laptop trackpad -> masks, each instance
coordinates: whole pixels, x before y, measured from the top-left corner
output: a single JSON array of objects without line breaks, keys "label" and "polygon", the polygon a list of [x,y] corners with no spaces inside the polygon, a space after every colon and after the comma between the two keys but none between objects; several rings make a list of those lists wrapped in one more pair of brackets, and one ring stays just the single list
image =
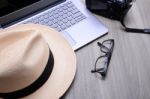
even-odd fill
[{"label": "laptop trackpad", "polygon": [[64,33],[62,33],[65,38],[66,38],[70,45],[71,43],[71,46],[73,46],[77,43],[76,42],[67,31],[61,31]]},{"label": "laptop trackpad", "polygon": [[92,40],[96,39],[96,38],[101,36],[107,32],[108,31],[106,27],[103,26],[103,25],[96,21],[92,21],[88,19],[85,20],[79,23],[71,28],[70,28],[67,30],[70,34],[71,38],[72,36],[74,40],[78,43],[78,42],[82,43],[89,42]]}]

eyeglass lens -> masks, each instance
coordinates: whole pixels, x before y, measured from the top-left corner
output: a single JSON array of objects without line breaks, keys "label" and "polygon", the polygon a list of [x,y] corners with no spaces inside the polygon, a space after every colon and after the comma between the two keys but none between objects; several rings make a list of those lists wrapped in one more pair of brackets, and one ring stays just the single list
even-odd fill
[{"label": "eyeglass lens", "polygon": [[[103,57],[100,57],[97,61],[95,65],[97,66],[95,67],[100,69],[100,67],[101,69],[102,67],[101,72],[103,68],[103,73],[104,72],[105,72],[107,68],[107,66],[108,58],[105,56],[101,56]],[[99,71],[98,69],[96,70]]]},{"label": "eyeglass lens", "polygon": [[112,40],[107,40],[105,41],[101,44],[105,46],[106,47],[101,47],[101,51],[103,52],[107,52],[105,53],[110,52],[111,48],[112,48],[113,44]]}]

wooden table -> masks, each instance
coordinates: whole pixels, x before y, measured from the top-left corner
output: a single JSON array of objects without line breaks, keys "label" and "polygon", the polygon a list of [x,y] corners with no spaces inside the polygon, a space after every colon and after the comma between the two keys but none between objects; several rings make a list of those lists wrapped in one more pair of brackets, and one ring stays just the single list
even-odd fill
[{"label": "wooden table", "polygon": [[[76,50],[77,62],[77,70],[76,75],[74,81],[69,89],[66,93],[62,98],[63,99],[150,99],[150,35],[148,34],[142,34],[130,33],[124,32],[121,28],[121,24],[117,21],[111,20],[100,16],[96,16],[107,28],[108,26],[109,31],[108,35],[105,36],[93,42],[88,45],[77,51]],[[111,38],[115,40],[115,45],[114,49],[107,74],[106,80],[102,80],[100,76],[91,73],[91,69],[93,69],[95,61],[100,54],[101,54],[97,44],[98,41],[102,42],[104,40],[109,39]],[[140,28],[150,28],[150,0],[136,0],[136,1],[130,10],[126,18],[126,24],[131,27]],[[84,0],[82,0],[82,3],[84,3]]]}]

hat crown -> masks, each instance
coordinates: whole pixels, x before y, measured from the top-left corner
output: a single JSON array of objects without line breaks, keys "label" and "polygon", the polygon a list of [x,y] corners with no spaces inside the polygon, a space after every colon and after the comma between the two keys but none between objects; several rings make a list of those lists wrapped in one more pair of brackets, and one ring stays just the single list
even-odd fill
[{"label": "hat crown", "polygon": [[[11,98],[16,99],[20,98],[27,99],[57,99],[61,97],[67,90],[71,84],[75,75],[76,69],[76,57],[74,51],[64,37],[58,32],[53,29],[43,25],[35,24],[20,24],[18,25],[14,25],[7,28],[3,29],[0,30],[0,50],[6,48],[9,44],[12,45],[14,41],[19,42],[18,40],[21,38],[28,37],[34,36],[32,35],[37,35],[37,38],[41,38],[42,35],[42,39],[38,39],[39,42],[43,42],[45,44],[38,43],[38,42],[34,45],[39,45],[37,46],[31,47],[31,49],[25,50],[25,54],[28,53],[25,57],[21,56],[26,59],[18,59],[20,60],[24,60],[19,63],[17,62],[13,62],[18,64],[23,63],[28,63],[27,60],[35,60],[39,59],[40,60],[37,64],[39,65],[29,66],[27,65],[22,67],[26,67],[27,69],[14,70],[16,71],[16,74],[10,73],[10,74],[2,72],[0,74],[0,98]],[[38,80],[42,77],[45,78],[45,72],[46,74],[46,83],[45,81],[39,86],[34,86],[36,81],[43,81],[43,79]],[[33,45],[35,44],[31,41],[32,43],[27,42],[31,40],[23,41],[28,43],[22,43],[22,45]],[[29,57],[33,55],[32,50],[36,55],[35,59]],[[25,89],[29,89],[30,90],[25,90],[21,88],[25,85]],[[9,37],[8,37],[2,40],[2,38],[6,37],[7,36],[11,36]],[[13,92],[11,92],[16,90],[20,93]],[[44,51],[38,49],[42,48],[46,51]],[[44,53],[41,58],[40,53]],[[7,68],[2,70],[4,70],[8,72]],[[17,53],[14,57],[18,57],[16,55],[20,53]],[[52,70],[48,68],[52,66]],[[47,72],[51,73],[52,74],[47,74]],[[17,89],[21,89],[21,92],[20,90],[18,91]],[[12,67],[11,63],[9,66]],[[35,87],[34,90],[31,88]],[[9,62],[8,59],[6,63]],[[15,58],[12,59],[16,60]],[[3,60],[0,61],[1,63]],[[27,47],[22,48],[23,49]],[[37,76],[38,79],[36,79]],[[31,82],[34,81],[34,83]],[[14,39],[16,40],[11,40]],[[37,75],[39,74],[40,76]],[[3,68],[2,66],[0,65]]]},{"label": "hat crown", "polygon": [[42,37],[38,32],[39,31],[28,30],[26,31],[14,31],[13,33],[9,33],[9,32],[4,34],[0,34],[0,60],[4,60],[0,62],[0,92],[9,92],[18,90],[23,88],[29,85],[35,81],[41,74],[45,67],[47,63],[49,53],[49,49],[48,46]]}]

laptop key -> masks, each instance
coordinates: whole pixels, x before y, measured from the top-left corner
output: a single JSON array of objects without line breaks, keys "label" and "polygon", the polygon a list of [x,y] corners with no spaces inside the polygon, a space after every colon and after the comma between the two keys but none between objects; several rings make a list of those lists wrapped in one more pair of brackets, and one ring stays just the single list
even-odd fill
[{"label": "laptop key", "polygon": [[87,16],[83,15],[84,14],[80,12],[70,0],[69,2],[67,2],[55,8],[53,8],[50,10],[43,12],[45,13],[40,13],[40,15],[36,16],[31,19],[32,18],[25,20],[27,21],[22,22],[25,23],[36,23],[46,25],[51,27],[59,31],[62,31],[72,26],[85,19],[86,17]]}]

